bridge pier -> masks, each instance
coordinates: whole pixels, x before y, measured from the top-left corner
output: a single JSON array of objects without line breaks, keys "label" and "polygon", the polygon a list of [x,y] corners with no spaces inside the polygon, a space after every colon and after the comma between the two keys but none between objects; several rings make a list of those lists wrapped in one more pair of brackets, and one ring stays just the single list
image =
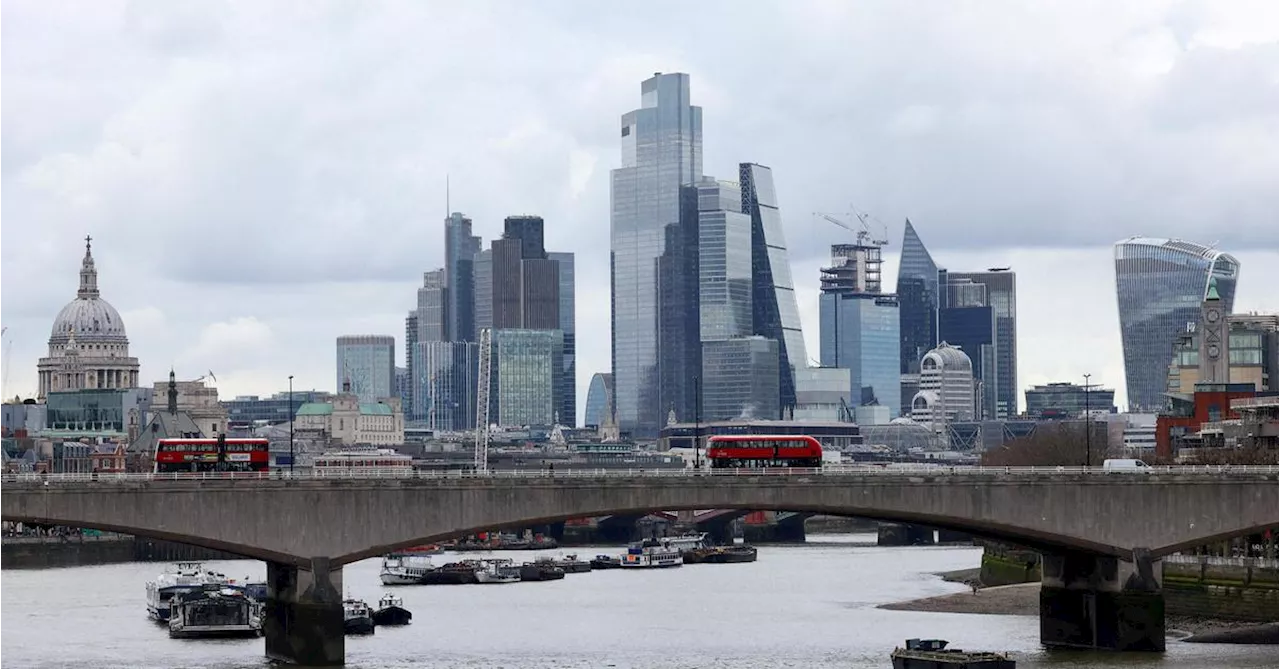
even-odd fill
[{"label": "bridge pier", "polygon": [[1135,651],[1165,651],[1164,597],[1161,591],[1161,566],[1159,560],[1147,557],[1144,549],[1134,551],[1134,561],[1123,561],[1114,557],[1075,553],[1042,555],[1042,584],[1040,598],[1041,644],[1050,647]]},{"label": "bridge pier", "polygon": [[342,601],[342,568],[330,568],[329,558],[312,558],[312,569],[307,570],[291,565],[267,562],[267,598],[263,621],[267,658],[278,662],[315,667],[343,666],[345,652]]}]

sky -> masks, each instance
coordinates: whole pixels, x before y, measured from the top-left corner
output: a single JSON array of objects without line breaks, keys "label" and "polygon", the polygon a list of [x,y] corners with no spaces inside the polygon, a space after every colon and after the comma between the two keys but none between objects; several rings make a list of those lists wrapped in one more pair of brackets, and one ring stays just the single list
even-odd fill
[{"label": "sky", "polygon": [[75,296],[85,234],[92,235],[102,296],[121,312],[145,382],[215,373],[222,398],[297,388],[336,389],[334,339],[343,334],[392,334],[402,363],[404,320],[424,272],[443,265],[443,220],[449,207],[471,216],[487,247],[509,214],[543,215],[548,249],[576,252],[579,413],[592,373],[609,370],[609,171],[620,166],[619,116],[640,105],[640,82],[656,71],[690,73],[693,103],[703,107],[705,173],[732,179],[740,161],[773,167],[808,346],[816,359],[818,269],[849,233],[813,215],[868,211],[889,240],[885,278],[895,277],[903,220],[908,216],[940,265],[959,272],[1007,265],[1018,273],[1018,385],[1090,379],[1125,395],[1111,245],[1134,234],[1214,243],[1243,262],[1236,311],[1278,310],[1280,155],[1280,9],[1273,1],[865,2],[790,0],[783,2],[374,2],[6,1],[0,14],[0,316],[4,325],[3,395],[35,396],[36,368],[57,312]]}]

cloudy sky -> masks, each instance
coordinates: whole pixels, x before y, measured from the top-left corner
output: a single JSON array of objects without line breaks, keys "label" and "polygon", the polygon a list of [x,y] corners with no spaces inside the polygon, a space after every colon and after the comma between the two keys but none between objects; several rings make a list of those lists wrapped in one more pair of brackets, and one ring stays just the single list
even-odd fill
[{"label": "cloudy sky", "polygon": [[889,278],[894,275],[903,219],[909,216],[941,265],[958,271],[1010,265],[1018,272],[1020,385],[1091,377],[1124,393],[1110,245],[1127,235],[1174,236],[1218,245],[1243,261],[1237,310],[1277,310],[1278,236],[1278,10],[1275,2],[911,2],[867,1],[426,2],[6,1],[0,14],[2,103],[0,307],[5,327],[3,394],[32,395],[52,319],[75,294],[84,235],[93,235],[103,294],[123,315],[144,379],[161,380],[172,365],[183,379],[214,371],[223,397],[281,391],[292,373],[297,388],[335,388],[334,338],[340,334],[387,333],[403,344],[403,321],[424,271],[442,265],[446,173],[452,184],[452,207],[473,217],[487,245],[507,214],[538,213],[546,218],[548,248],[578,253],[579,394],[609,363],[609,170],[619,166],[619,116],[639,105],[639,82],[656,71],[691,73],[694,103],[703,106],[706,173],[731,177],[743,160],[770,165],[775,173],[808,340],[816,358],[817,272],[830,245],[848,236],[812,213],[865,210],[886,223]]}]

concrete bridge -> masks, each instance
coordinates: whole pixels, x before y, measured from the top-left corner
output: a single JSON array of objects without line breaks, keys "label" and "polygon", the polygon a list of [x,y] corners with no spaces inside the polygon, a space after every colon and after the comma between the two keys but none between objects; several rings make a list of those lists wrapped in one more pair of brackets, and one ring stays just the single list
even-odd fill
[{"label": "concrete bridge", "polygon": [[1171,468],[1144,475],[1108,475],[1096,470],[967,468],[902,471],[842,469],[787,472],[621,472],[563,475],[436,475],[422,472],[391,479],[224,479],[142,475],[48,478],[6,476],[0,494],[3,520],[60,524],[154,537],[225,550],[268,562],[266,654],[276,660],[318,666],[343,663],[341,566],[403,547],[482,531],[555,522],[574,517],[637,514],[653,510],[739,509],[821,513],[927,525],[1033,547],[1045,556],[1041,601],[1042,643],[1053,646],[1163,650],[1164,634],[1159,558],[1190,547],[1259,531],[1278,523],[1276,467],[1228,469]]}]

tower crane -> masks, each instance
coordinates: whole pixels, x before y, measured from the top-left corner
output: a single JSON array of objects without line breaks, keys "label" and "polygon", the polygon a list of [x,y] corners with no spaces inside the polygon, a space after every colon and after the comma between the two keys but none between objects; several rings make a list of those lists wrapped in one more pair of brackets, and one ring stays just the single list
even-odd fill
[{"label": "tower crane", "polygon": [[479,341],[479,352],[476,427],[474,461],[474,467],[475,471],[482,474],[487,472],[488,449],[489,443],[489,400],[492,368],[491,361],[491,342],[492,332],[490,328],[484,328],[480,330]]},{"label": "tower crane", "polygon": [[[869,244],[882,247],[888,245],[887,234],[887,227],[881,222],[868,214],[854,209],[853,214],[859,222],[859,227],[855,228],[841,219],[829,214],[821,212],[814,212],[814,216],[818,216],[829,222],[854,233],[859,245],[865,246]],[[884,232],[879,239],[874,237],[870,230],[870,221],[878,222]]]}]

